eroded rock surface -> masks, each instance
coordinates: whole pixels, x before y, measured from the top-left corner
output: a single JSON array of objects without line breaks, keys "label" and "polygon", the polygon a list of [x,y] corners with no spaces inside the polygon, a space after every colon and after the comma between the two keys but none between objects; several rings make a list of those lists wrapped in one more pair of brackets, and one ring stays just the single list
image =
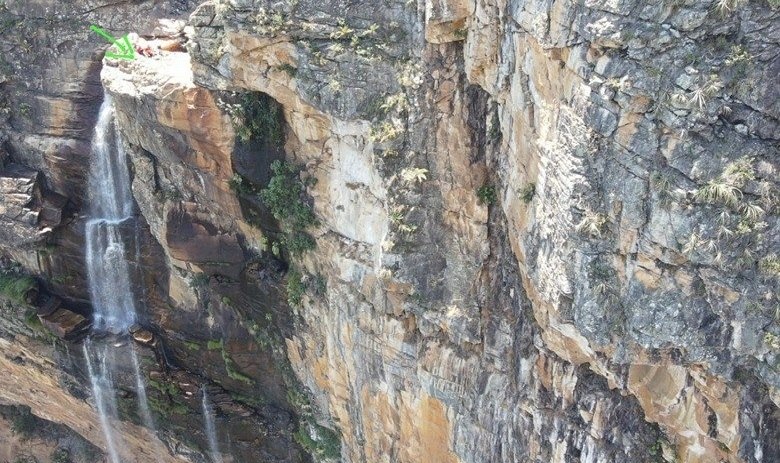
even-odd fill
[{"label": "eroded rock surface", "polygon": [[[359,8],[343,19],[334,3],[324,7],[304,2],[273,10],[216,1],[203,4],[192,18],[195,81],[218,88],[240,87],[268,93],[284,105],[291,131],[304,145],[291,150],[319,180],[310,190],[322,222],[317,249],[303,260],[306,271],[326,277],[328,295],[308,298],[298,312],[305,321],[287,345],[296,370],[343,432],[347,461],[414,461],[433,453],[443,461],[513,461],[537,458],[546,461],[648,461],[673,454],[684,461],[763,461],[779,453],[771,423],[777,422],[776,318],[776,273],[765,269],[777,247],[777,87],[759,84],[777,64],[776,11],[760,1],[717,12],[712,3],[570,2],[419,2],[399,11],[390,6],[365,17]],[[659,427],[615,426],[625,410]],[[350,228],[369,217],[382,226],[361,237]],[[368,91],[385,107],[379,115],[362,105]],[[383,77],[357,72],[361,63],[374,59]],[[477,190],[485,184],[493,205],[479,204]],[[312,111],[327,117],[312,137]],[[605,434],[619,429],[638,433],[627,440]],[[395,62],[395,45],[415,50]],[[519,265],[513,276],[495,279],[513,263]],[[713,191],[720,186],[734,193],[725,199]],[[510,293],[501,303],[490,300],[495,292]],[[573,407],[569,422],[555,413]],[[287,65],[298,68],[294,76],[277,70]],[[407,34],[392,41],[395,24]]]}]

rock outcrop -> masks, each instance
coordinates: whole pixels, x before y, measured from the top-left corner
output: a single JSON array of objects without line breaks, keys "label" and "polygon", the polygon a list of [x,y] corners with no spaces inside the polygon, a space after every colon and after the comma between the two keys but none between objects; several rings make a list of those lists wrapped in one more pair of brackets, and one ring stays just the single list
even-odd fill
[{"label": "rock outcrop", "polygon": [[62,212],[67,199],[53,192],[47,192],[41,184],[41,179],[38,172],[17,164],[11,164],[0,170],[0,222],[0,242],[6,246],[29,246],[35,243],[44,241],[52,228],[60,225],[62,218]]},{"label": "rock outcrop", "polygon": [[[444,461],[525,460],[641,461],[674,455],[684,461],[763,461],[779,451],[771,424],[777,422],[776,301],[777,197],[777,89],[758,85],[779,62],[772,49],[777,12],[764,3],[731,4],[720,14],[710,4],[564,3],[440,1],[408,6],[409,10],[358,8],[342,19],[334,3],[323,10],[304,1],[274,11],[208,1],[191,17],[195,80],[205,86],[263,91],[283,104],[291,132],[302,145],[288,148],[319,181],[309,190],[322,223],[317,249],[301,262],[306,271],[326,278],[327,296],[307,298],[299,312],[304,321],[287,345],[296,370],[343,432],[347,461],[416,461],[432,453]],[[396,46],[421,49],[388,70]],[[659,427],[617,422],[628,414]],[[376,72],[357,72],[361,62],[377,62]],[[392,43],[394,24],[406,33],[400,42]],[[630,439],[604,433],[632,430]],[[372,96],[385,114],[370,111]],[[297,68],[294,77],[278,69]]]},{"label": "rock outcrop", "polygon": [[52,461],[56,463],[66,461],[100,461],[103,457],[100,450],[67,427],[40,419],[31,414],[29,409],[24,407],[0,405],[0,420],[3,424],[0,428],[0,441],[4,444],[0,452],[0,458],[4,461],[17,461],[21,462],[36,461]]}]

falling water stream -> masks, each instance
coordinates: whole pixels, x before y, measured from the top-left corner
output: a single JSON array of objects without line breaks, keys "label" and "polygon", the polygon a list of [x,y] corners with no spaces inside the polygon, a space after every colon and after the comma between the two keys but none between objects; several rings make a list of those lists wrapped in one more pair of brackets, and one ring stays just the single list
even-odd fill
[{"label": "falling water stream", "polygon": [[[143,376],[134,347],[120,342],[112,346],[96,339],[105,335],[124,337],[138,320],[130,275],[130,268],[123,234],[135,233],[136,271],[140,257],[138,241],[138,227],[134,217],[134,207],[126,158],[114,121],[114,110],[111,96],[105,94],[96,125],[92,143],[92,154],[88,185],[90,210],[85,229],[86,257],[89,290],[94,313],[93,336],[85,341],[83,348],[94,398],[111,463],[121,463],[122,444],[111,423],[118,418],[114,377],[119,371],[116,360],[117,348],[127,349],[135,379],[139,415],[145,427],[153,431],[155,427],[149,406]],[[214,463],[223,463],[217,440],[213,411],[204,388],[202,400],[204,423],[211,458]]]},{"label": "falling water stream", "polygon": [[210,455],[213,463],[223,463],[222,455],[221,455],[217,439],[213,411],[209,402],[207,393],[204,387],[202,391],[202,408],[204,419],[205,429],[207,437]]},{"label": "falling water stream", "polygon": [[95,329],[124,334],[137,319],[130,279],[129,266],[121,233],[122,224],[133,220],[133,202],[130,186],[130,179],[124,153],[113,122],[113,100],[106,94],[101,107],[92,142],[92,160],[88,183],[90,206],[90,217],[86,225],[86,253],[89,288],[95,315]]},{"label": "falling water stream", "polygon": [[136,382],[136,387],[139,404],[139,409],[143,425],[151,430],[155,430],[155,424],[150,411],[147,398],[146,389],[136,353],[132,348],[131,351],[131,355]]},{"label": "falling water stream", "polygon": [[[130,179],[125,157],[114,122],[113,102],[110,96],[106,94],[99,113],[92,142],[92,154],[88,185],[90,208],[90,215],[85,228],[86,256],[89,290],[94,312],[94,328],[95,332],[125,335],[137,319],[128,262],[122,233],[123,229],[136,231],[136,227],[127,227],[134,221]],[[121,443],[116,436],[110,421],[117,418],[115,389],[112,378],[117,366],[106,345],[101,345],[90,338],[83,345],[94,398],[111,463],[121,463],[120,454]],[[133,346],[128,346],[132,361],[141,418],[148,428],[154,430],[141,371]]]},{"label": "falling water stream", "polygon": [[[107,450],[112,463],[120,462],[109,418],[114,413],[115,407],[115,400],[113,394],[113,388],[105,360],[106,358],[105,349],[96,349],[89,339],[83,345],[84,356],[86,360],[87,365],[94,397],[98,411],[101,427],[105,437]],[[100,352],[97,356],[103,360],[96,365],[93,365],[93,354]]]}]

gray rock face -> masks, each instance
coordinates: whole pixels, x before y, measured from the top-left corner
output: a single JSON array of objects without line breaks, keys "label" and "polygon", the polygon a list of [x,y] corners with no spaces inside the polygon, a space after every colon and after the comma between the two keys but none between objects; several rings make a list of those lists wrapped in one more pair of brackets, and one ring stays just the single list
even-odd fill
[{"label": "gray rock face", "polygon": [[39,214],[37,208],[41,195],[37,172],[17,165],[13,165],[3,169],[0,173],[0,218],[3,226],[0,238],[5,245],[26,244],[37,239],[38,231]]},{"label": "gray rock face", "polygon": [[[445,461],[629,461],[679,458],[684,461],[761,461],[778,452],[775,433],[745,417],[758,406],[763,423],[777,421],[777,273],[771,269],[778,243],[776,86],[759,85],[779,63],[769,50],[776,41],[777,12],[763,3],[729,4],[719,13],[708,3],[646,4],[642,2],[464,2],[453,0],[408,5],[407,14],[391,7],[376,15],[375,36],[357,9],[344,15],[339,2],[325,2],[313,13],[303,1],[276,10],[270,3],[207,2],[191,18],[195,82],[214,88],[241,88],[267,92],[283,104],[297,144],[292,151],[314,171],[319,181],[310,191],[323,224],[317,247],[300,265],[327,278],[327,297],[309,297],[299,311],[305,322],[288,343],[297,371],[344,433],[347,461],[414,461],[430,453]],[[399,63],[378,51],[378,62],[393,65],[396,85],[360,71],[360,60],[370,61],[372,46],[381,49],[393,22],[401,23],[412,52]],[[637,429],[630,439],[602,433],[602,423],[617,423],[618,410],[630,410],[660,428]],[[349,224],[365,221],[375,203],[389,220],[373,237],[356,236]],[[384,94],[382,112],[360,111],[363,84]],[[337,70],[344,60],[352,60],[347,104],[338,101]],[[497,254],[518,263],[515,275],[497,280]],[[486,183],[495,194],[489,220],[475,193]],[[359,181],[345,181],[366,164],[341,164],[353,158],[371,159]],[[330,120],[314,124],[326,134],[312,137],[311,113],[323,113]],[[318,58],[332,67],[327,77],[311,71]],[[275,71],[281,64],[298,69],[291,78]],[[525,310],[506,308],[512,299],[526,300]],[[512,297],[494,303],[487,295],[506,292]],[[577,420],[561,421],[560,410],[571,410]],[[405,416],[427,416],[425,424],[408,422]],[[524,341],[517,337],[517,325],[528,326]],[[428,425],[448,431],[428,435]],[[487,246],[499,234],[504,242]]]},{"label": "gray rock face", "polygon": [[54,227],[59,226],[62,220],[62,212],[67,200],[63,197],[46,189],[38,172],[18,164],[9,164],[0,170],[0,222],[2,226],[0,230],[0,245],[11,247],[29,247],[45,240]]}]

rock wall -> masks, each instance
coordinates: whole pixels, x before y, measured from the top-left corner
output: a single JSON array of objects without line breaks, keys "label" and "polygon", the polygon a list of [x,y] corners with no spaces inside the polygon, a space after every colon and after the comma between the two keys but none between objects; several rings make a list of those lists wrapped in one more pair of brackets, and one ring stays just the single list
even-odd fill
[{"label": "rock wall", "polygon": [[[771,269],[777,244],[777,98],[775,86],[762,85],[777,67],[777,12],[764,2],[687,2],[434,2],[390,6],[360,5],[344,17],[340,2],[300,2],[281,9],[259,2],[205,4],[192,16],[195,81],[214,88],[239,87],[268,93],[284,104],[291,130],[303,144],[292,152],[319,181],[309,190],[321,221],[317,249],[302,260],[307,271],[327,279],[327,296],[308,298],[298,312],[304,320],[287,346],[296,370],[344,435],[346,461],[419,461],[428,454],[442,461],[563,461],[684,460],[769,461],[778,453],[772,424],[777,422],[776,271]],[[308,105],[339,122],[312,123]]]},{"label": "rock wall", "polygon": [[[223,427],[232,423],[236,461],[300,461],[308,450],[315,460],[355,462],[680,461],[773,462],[780,454],[778,282],[779,112],[776,81],[780,16],[774,1],[611,1],[431,0],[387,2],[214,0],[163,7],[140,1],[137,8],[157,8],[151,18],[191,16],[166,34],[185,28],[187,52],[164,51],[129,62],[103,61],[102,86],[113,95],[131,166],[140,222],[139,288],[144,288],[145,319],[178,371],[159,373],[186,394],[193,382],[219,395]],[[88,142],[91,121],[71,109],[44,110],[27,103],[32,120],[24,122],[22,84],[3,87],[14,108],[5,126],[11,160],[42,171],[50,189],[69,198],[74,212],[84,203],[77,166],[44,149],[56,126],[58,147]],[[270,161],[282,157],[298,165],[318,223],[308,229],[317,246],[299,256],[274,251],[283,231],[255,195],[268,182]],[[59,246],[40,264],[40,251],[3,250],[45,279],[47,289],[84,303],[83,272],[73,266],[70,286],[52,281],[65,258],[80,253],[76,214],[53,234]],[[232,107],[237,96],[263,94],[282,105],[284,144],[276,148],[244,138]],[[76,100],[96,111],[98,61],[90,54],[90,73],[64,72],[80,89]],[[5,2],[13,18],[52,15],[43,3]],[[179,410],[178,436],[194,425],[193,411]],[[131,15],[119,27],[145,32],[162,23],[134,24]],[[236,417],[246,417],[256,427],[236,426]],[[197,461],[196,451],[177,455]]]},{"label": "rock wall", "polygon": [[66,457],[76,461],[94,461],[102,458],[101,452],[94,446],[73,432],[69,428],[39,419],[30,414],[29,409],[18,407],[0,405],[0,419],[4,423],[0,428],[0,441],[4,443],[0,456],[4,461],[29,461],[32,457],[39,461],[64,461]]}]

